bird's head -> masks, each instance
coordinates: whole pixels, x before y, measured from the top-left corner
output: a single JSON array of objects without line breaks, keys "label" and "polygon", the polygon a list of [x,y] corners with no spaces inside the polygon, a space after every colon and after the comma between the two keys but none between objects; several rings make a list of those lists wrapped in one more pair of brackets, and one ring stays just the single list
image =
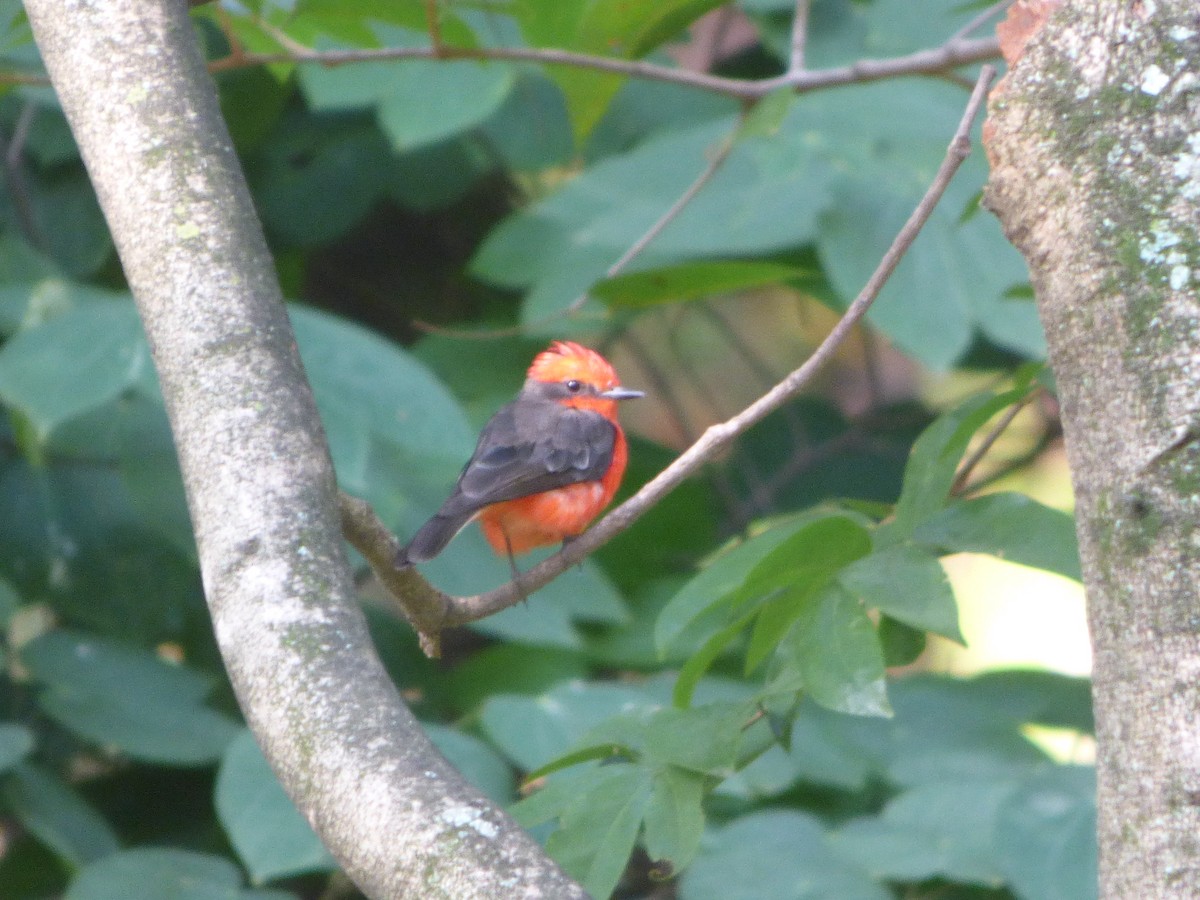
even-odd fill
[{"label": "bird's head", "polygon": [[556,341],[534,359],[528,371],[524,391],[569,406],[597,411],[611,418],[615,415],[617,401],[644,396],[642,392],[621,387],[613,367],[602,355],[588,348],[570,341]]}]

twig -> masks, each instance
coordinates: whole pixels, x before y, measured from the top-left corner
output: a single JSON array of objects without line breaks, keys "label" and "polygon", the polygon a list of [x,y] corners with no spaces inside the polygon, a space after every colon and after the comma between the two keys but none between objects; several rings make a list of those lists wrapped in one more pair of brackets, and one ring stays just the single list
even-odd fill
[{"label": "twig", "polygon": [[[937,47],[890,59],[862,60],[850,65],[819,70],[809,70],[756,80],[723,77],[650,62],[600,56],[553,48],[491,47],[471,48],[443,47],[401,47],[251,54],[212,61],[208,67],[213,72],[249,66],[283,63],[314,63],[331,66],[360,62],[410,59],[481,60],[529,62],[576,67],[678,84],[746,100],[754,100],[781,88],[789,88],[798,93],[834,86],[873,81],[906,75],[935,75],[945,70],[1000,57],[998,41],[993,38],[949,41]],[[2,75],[0,83],[4,83],[8,76]]]},{"label": "twig", "polygon": [[[736,129],[723,138],[711,155],[705,168],[664,213],[613,263],[606,269],[604,277],[611,278],[621,273],[683,210],[715,175],[729,156],[736,141]],[[412,325],[420,331],[469,339],[492,339],[527,333],[531,325],[542,326],[564,317],[578,315],[591,295],[585,290],[566,307],[542,317],[535,322],[486,331],[461,331],[442,328],[420,320],[415,320]]]},{"label": "twig", "polygon": [[475,621],[514,604],[524,595],[539,589],[625,529],[739,436],[798,393],[832,357],[867,311],[893,271],[915,239],[970,150],[969,132],[996,71],[988,64],[982,70],[945,157],[931,185],[861,291],[815,352],[799,367],[743,411],[723,423],[709,427],[701,437],[635,495],[557,553],[523,573],[520,587],[511,583],[478,596],[454,597],[436,590],[411,570],[395,571],[391,563],[397,543],[366,503],[343,496],[341,508],[349,540],[365,557],[384,583],[394,587],[396,598],[419,633],[426,652],[436,654],[438,635],[443,628]]},{"label": "twig", "polygon": [[1025,407],[1040,395],[1041,389],[1035,388],[1011,405],[997,421],[980,443],[964,460],[949,492],[955,496],[964,490],[973,471],[984,458],[1001,435]]},{"label": "twig", "polygon": [[794,75],[805,70],[805,58],[808,33],[808,24],[810,4],[809,0],[796,0],[796,4],[791,35],[789,64],[788,73]]},{"label": "twig", "polygon": [[35,104],[27,101],[22,108],[15,124],[12,139],[6,142],[0,133],[0,152],[3,156],[3,168],[20,231],[30,245],[41,251],[46,252],[46,240],[38,221],[31,192],[25,175],[24,162],[25,147],[37,108]]},{"label": "twig", "polygon": [[[716,174],[729,156],[736,141],[736,130],[724,137],[710,157],[706,166],[698,176],[648,230],[631,245],[605,272],[605,277],[611,278],[622,272],[684,209]],[[586,303],[589,294],[585,291],[564,310],[568,314],[576,313]]]},{"label": "twig", "polygon": [[1012,0],[1000,0],[998,2],[985,9],[970,20],[961,28],[951,36],[948,43],[964,39],[990,20],[1006,9],[1011,5]]}]

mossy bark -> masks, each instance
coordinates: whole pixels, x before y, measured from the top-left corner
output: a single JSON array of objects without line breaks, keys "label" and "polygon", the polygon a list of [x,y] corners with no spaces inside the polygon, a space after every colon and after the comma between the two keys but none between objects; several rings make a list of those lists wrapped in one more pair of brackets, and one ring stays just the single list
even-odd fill
[{"label": "mossy bark", "polygon": [[509,817],[468,784],[434,749],[390,682],[372,648],[343,551],[330,458],[258,221],[183,2],[173,0],[26,0],[27,11],[37,42],[92,179],[141,313],[157,366],[185,479],[205,586],[218,642],[246,718],[285,788],[354,881],[372,898],[584,897],[583,893]]},{"label": "mossy bark", "polygon": [[1200,17],[1194,0],[1068,0],[1051,15],[992,98],[984,136],[993,168],[986,199],[1029,264],[1057,380],[1077,505],[1077,522],[1094,654],[1094,694],[1098,747],[1098,819],[1101,896],[1109,898],[1200,897],[1200,96]]}]

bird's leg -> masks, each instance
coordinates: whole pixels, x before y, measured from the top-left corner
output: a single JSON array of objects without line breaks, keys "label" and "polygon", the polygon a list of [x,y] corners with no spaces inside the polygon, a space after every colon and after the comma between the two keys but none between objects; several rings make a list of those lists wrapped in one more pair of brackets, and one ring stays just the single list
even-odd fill
[{"label": "bird's leg", "polygon": [[502,532],[504,536],[506,551],[513,582],[517,589],[523,603],[527,602],[528,597],[521,584],[521,574],[516,565],[515,558],[507,531],[502,528]]}]

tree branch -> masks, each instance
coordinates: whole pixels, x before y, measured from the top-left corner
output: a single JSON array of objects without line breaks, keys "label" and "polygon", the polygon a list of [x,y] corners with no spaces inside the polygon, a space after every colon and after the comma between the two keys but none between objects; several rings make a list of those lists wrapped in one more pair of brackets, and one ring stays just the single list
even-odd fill
[{"label": "tree branch", "polygon": [[933,75],[962,66],[999,58],[999,47],[996,38],[973,39],[956,38],[937,47],[890,59],[862,60],[850,65],[819,70],[800,70],[765,79],[752,80],[724,77],[651,62],[600,56],[553,48],[494,47],[458,48],[448,46],[373,48],[300,52],[294,49],[283,52],[233,55],[209,64],[210,71],[216,72],[252,66],[286,63],[314,63],[333,66],[362,62],[414,59],[515,61],[567,66],[677,84],[745,100],[755,100],[783,87],[801,93],[833,86],[874,81],[906,75]]},{"label": "tree branch", "polygon": [[[384,533],[388,537],[377,545],[367,542],[354,544],[383,582],[397,585],[396,599],[419,632],[424,645],[436,647],[440,630],[478,620],[512,605],[572,567],[633,523],[666,495],[728,446],[732,441],[798,393],[830,359],[855,326],[861,320],[931,214],[947,186],[971,150],[969,133],[996,72],[991,66],[984,66],[942,163],[929,188],[892,243],[865,286],[829,334],[804,363],[740,413],[725,422],[709,427],[695,443],[632,497],[560,551],[522,574],[519,584],[511,582],[490,592],[460,598],[437,591],[426,583],[412,581],[412,572],[403,574],[401,583],[391,571],[396,542],[366,503],[342,496],[342,514],[351,520],[346,536],[354,543],[360,536]],[[416,593],[412,601],[407,594],[410,589]]]},{"label": "tree branch", "polygon": [[585,896],[507,815],[484,798],[433,748],[375,656],[343,552],[331,461],[259,223],[184,4],[173,0],[64,2],[27,0],[24,9],[100,200],[153,350],[186,485],[206,594],[219,646],[245,716],[282,784],[353,880],[372,898],[581,897]]}]

